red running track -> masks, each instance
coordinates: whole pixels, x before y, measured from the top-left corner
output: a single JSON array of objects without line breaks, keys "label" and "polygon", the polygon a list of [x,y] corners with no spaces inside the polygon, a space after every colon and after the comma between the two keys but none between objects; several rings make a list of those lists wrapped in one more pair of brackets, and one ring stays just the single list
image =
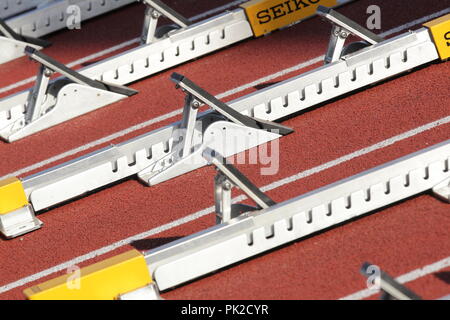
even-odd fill
[{"label": "red running track", "polygon": [[[413,199],[328,231],[290,245],[165,294],[164,298],[285,299],[335,299],[363,289],[365,280],[357,273],[361,263],[367,260],[379,265],[393,275],[398,275],[450,256],[448,206],[426,194]],[[0,144],[1,163],[0,174],[4,175],[96,139],[181,107],[183,97],[167,79],[172,71],[184,74],[215,95],[323,54],[326,47],[330,26],[315,18],[267,37],[245,42],[137,83],[133,87],[141,91],[139,95],[79,118],[13,144]],[[52,210],[39,216],[45,224],[42,229],[18,239],[1,241],[0,282],[2,286],[133,235],[152,229],[213,205],[213,169],[205,168],[151,188],[145,187],[135,180],[129,180]],[[449,75],[449,63],[439,63],[331,103],[284,122],[296,132],[281,139],[281,166],[277,175],[261,177],[256,166],[239,166],[259,187],[314,167],[404,132],[448,116],[450,112],[445,104],[450,91],[443,80]],[[277,201],[283,201],[449,138],[450,124],[444,124],[387,147],[271,191],[267,194]],[[399,16],[399,1],[381,2],[360,0],[339,11],[362,23],[367,5],[379,3],[383,11],[383,31],[445,8],[440,1],[414,2]],[[145,250],[211,226],[214,220],[211,214],[194,221],[134,243],[138,249]],[[436,276],[430,276],[433,280],[414,283],[416,292],[428,298],[437,298],[448,293],[450,287]],[[0,294],[1,299],[24,298],[20,291],[49,277]],[[175,117],[117,139],[122,141],[180,118]],[[129,249],[126,245],[115,251],[80,264],[82,266]],[[121,11],[92,21],[106,23]],[[273,80],[277,81],[308,70],[303,69]],[[132,6],[127,9],[139,16],[141,12]],[[250,92],[253,88],[235,96]]]}]

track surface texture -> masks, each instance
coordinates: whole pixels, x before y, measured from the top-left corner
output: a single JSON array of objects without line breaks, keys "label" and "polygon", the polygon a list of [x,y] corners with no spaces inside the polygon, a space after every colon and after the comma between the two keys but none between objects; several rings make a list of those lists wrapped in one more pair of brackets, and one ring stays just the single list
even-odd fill
[{"label": "track surface texture", "polygon": [[[295,242],[162,294],[165,299],[308,299],[375,298],[374,292],[365,294],[366,279],[360,275],[359,268],[364,261],[371,261],[396,278],[440,261],[436,270],[409,279],[405,284],[424,298],[435,299],[450,294],[450,235],[450,206],[426,193],[331,229]],[[237,165],[259,188],[294,175],[292,181],[266,193],[278,203],[440,142],[450,139],[449,62],[432,64],[410,73],[320,106],[283,122],[296,131],[280,140],[280,166],[276,175],[260,176],[261,165]],[[16,175],[24,177],[112,144],[124,141],[181,119],[181,114],[166,115],[182,108],[184,96],[168,78],[173,71],[183,74],[225,102],[318,67],[322,64],[317,58],[326,52],[331,25],[316,17],[301,23],[260,38],[248,40],[132,84],[141,93],[128,99],[82,116],[11,144],[0,142],[0,176]],[[215,220],[214,213],[205,209],[213,206],[213,167],[206,167],[153,187],[146,187],[132,178],[38,215],[45,225],[40,230],[12,240],[0,239],[0,299],[23,299],[23,289],[64,273],[68,266],[75,264],[81,267],[130,249],[147,250],[212,226]],[[64,63],[69,63],[138,37],[141,31],[144,8],[142,4],[135,4],[83,23],[81,30],[64,30],[45,37],[54,44],[43,51]],[[364,25],[368,17],[366,10],[369,5],[380,5],[382,16],[381,33],[403,26],[401,30],[390,33],[387,37],[420,28],[421,24],[404,25],[448,8],[450,1],[359,0],[342,7],[337,11]],[[0,96],[6,96],[32,86],[32,81],[17,83],[34,76],[38,66],[25,57],[0,66]],[[189,18],[232,1],[166,0],[165,2]],[[132,42],[120,49],[84,62],[90,63],[138,45]],[[353,153],[362,150],[358,155],[328,166],[324,164]],[[368,152],[365,148],[380,143],[375,150]]]}]

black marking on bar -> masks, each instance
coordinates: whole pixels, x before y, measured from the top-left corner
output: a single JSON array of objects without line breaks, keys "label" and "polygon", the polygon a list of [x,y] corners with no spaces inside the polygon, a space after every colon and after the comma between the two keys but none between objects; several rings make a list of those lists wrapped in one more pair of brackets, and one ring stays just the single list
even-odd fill
[{"label": "black marking on bar", "polygon": [[171,76],[171,80],[176,83],[178,87],[182,87],[197,98],[200,101],[208,105],[217,112],[234,122],[238,121],[242,124],[251,128],[267,130],[282,135],[286,135],[294,132],[293,129],[274,122],[254,118],[241,114],[203,89],[184,76],[174,72]]}]

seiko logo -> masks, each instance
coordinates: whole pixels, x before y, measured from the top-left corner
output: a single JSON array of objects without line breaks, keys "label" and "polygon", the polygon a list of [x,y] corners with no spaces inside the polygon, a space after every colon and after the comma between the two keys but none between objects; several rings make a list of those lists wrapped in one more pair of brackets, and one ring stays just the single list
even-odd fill
[{"label": "seiko logo", "polygon": [[295,12],[304,8],[308,7],[312,4],[317,4],[322,0],[289,0],[280,3],[267,9],[259,11],[256,16],[259,20],[259,24],[264,24],[276,19],[280,18],[284,16]]}]

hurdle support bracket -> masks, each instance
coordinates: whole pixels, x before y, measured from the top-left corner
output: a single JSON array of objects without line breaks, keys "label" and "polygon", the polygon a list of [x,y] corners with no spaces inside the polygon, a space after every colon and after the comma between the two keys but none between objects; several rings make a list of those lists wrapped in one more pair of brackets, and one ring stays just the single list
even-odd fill
[{"label": "hurdle support bracket", "polygon": [[351,35],[357,36],[369,44],[376,44],[382,42],[384,39],[373,33],[350,19],[339,13],[331,8],[319,6],[317,10],[318,15],[331,22],[333,26],[327,51],[325,58],[325,63],[328,64],[339,60],[341,56],[346,54],[344,47],[346,39]]},{"label": "hurdle support bracket", "polygon": [[[225,158],[214,150],[207,149],[203,154],[207,161],[217,167],[218,172],[214,180],[215,197],[216,219],[217,224],[228,222],[243,213],[256,210],[266,209],[276,203],[266,195],[235,167],[231,164],[227,163]],[[237,187],[242,190],[245,194],[257,204],[257,207],[253,207],[245,204],[232,204],[232,188]]]}]

